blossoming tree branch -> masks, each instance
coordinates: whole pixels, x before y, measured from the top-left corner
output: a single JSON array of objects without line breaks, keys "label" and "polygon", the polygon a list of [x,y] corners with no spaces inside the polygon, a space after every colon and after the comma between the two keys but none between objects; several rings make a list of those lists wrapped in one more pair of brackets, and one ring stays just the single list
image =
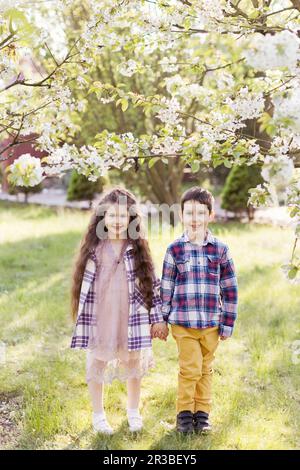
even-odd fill
[{"label": "blossoming tree branch", "polygon": [[[94,181],[115,167],[125,172],[162,164],[171,167],[174,161],[197,172],[201,166],[217,167],[222,164],[229,168],[236,165],[260,165],[264,183],[250,190],[249,203],[256,207],[274,204],[280,198],[289,206],[295,229],[295,241],[289,261],[283,268],[291,282],[298,282],[300,277],[300,260],[296,252],[300,231],[300,67],[299,62],[300,0],[117,0],[113,2],[104,0],[42,0],[36,1],[0,0],[0,128],[1,140],[9,138],[7,145],[1,148],[0,160],[8,159],[14,146],[30,140],[49,155],[42,160],[24,154],[8,167],[8,176],[11,184],[33,186],[50,176],[60,176],[72,168]],[[82,130],[82,115],[93,100],[94,106],[113,108],[125,125],[134,111],[143,117],[143,127],[134,126],[130,132],[114,132],[111,128],[100,126],[89,141],[80,146],[74,144],[75,138]],[[108,56],[110,74],[103,72]]]}]

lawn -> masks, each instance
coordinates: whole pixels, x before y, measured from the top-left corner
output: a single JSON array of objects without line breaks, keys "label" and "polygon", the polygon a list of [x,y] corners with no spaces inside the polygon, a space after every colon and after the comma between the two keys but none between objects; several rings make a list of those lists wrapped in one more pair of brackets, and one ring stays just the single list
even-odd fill
[{"label": "lawn", "polygon": [[[293,342],[300,339],[299,313],[299,287],[288,284],[279,268],[291,251],[293,237],[291,231],[277,227],[233,223],[212,225],[212,231],[229,245],[236,265],[240,290],[239,316],[233,338],[219,345],[215,362],[214,391],[214,406],[211,415],[214,431],[210,436],[179,436],[174,429],[177,376],[176,345],[170,334],[167,343],[154,341],[156,367],[143,381],[141,406],[145,424],[143,432],[133,436],[129,433],[126,422],[126,386],[116,381],[106,387],[105,396],[106,409],[109,420],[117,430],[111,438],[93,434],[91,426],[91,408],[85,378],[85,352],[69,349],[73,326],[69,317],[69,291],[72,261],[77,245],[89,219],[89,214],[81,211],[47,209],[33,205],[26,206],[0,202],[0,340],[6,344],[6,363],[0,365],[0,447],[16,449],[273,449],[295,449],[300,447],[299,423],[300,419],[300,364],[292,362]],[[171,238],[164,229],[162,237],[152,236],[150,243],[159,276],[164,252]],[[176,236],[182,229],[177,227]]]}]

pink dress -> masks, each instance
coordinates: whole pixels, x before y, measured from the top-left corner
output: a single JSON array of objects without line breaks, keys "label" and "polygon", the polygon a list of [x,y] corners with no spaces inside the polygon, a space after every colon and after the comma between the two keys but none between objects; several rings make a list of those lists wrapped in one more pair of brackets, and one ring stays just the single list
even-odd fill
[{"label": "pink dress", "polygon": [[90,339],[87,353],[86,372],[86,380],[101,383],[110,383],[116,378],[122,381],[132,378],[140,378],[145,375],[150,368],[155,366],[151,348],[133,351],[128,351],[128,332],[129,302],[128,283],[123,255],[127,245],[127,240],[121,240],[122,248],[118,258],[109,239],[99,243],[96,249],[97,263],[98,267],[95,282],[96,327],[94,335]]}]

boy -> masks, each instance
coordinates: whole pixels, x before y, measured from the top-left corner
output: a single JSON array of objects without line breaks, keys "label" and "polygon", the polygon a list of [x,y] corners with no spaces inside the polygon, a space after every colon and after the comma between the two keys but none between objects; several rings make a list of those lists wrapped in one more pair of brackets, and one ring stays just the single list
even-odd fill
[{"label": "boy", "polygon": [[181,198],[181,211],[180,218],[184,227],[184,234],[168,246],[164,260],[161,284],[162,309],[165,321],[171,324],[171,333],[177,344],[179,364],[176,427],[179,432],[189,433],[194,431],[203,432],[210,430],[209,415],[211,404],[212,362],[220,339],[224,340],[231,336],[237,313],[237,282],[233,263],[227,245],[215,238],[207,226],[214,216],[213,206],[214,200],[212,194],[206,190],[196,186],[186,191]]}]

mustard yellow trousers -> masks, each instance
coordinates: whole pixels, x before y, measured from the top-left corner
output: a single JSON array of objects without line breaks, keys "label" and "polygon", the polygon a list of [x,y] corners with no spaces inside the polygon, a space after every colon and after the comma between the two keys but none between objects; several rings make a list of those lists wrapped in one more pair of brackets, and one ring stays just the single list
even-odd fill
[{"label": "mustard yellow trousers", "polygon": [[212,400],[212,380],[213,372],[212,365],[217,347],[220,340],[219,335],[219,326],[202,329],[194,329],[172,324],[171,329],[172,335],[177,344],[179,365],[177,403],[176,403],[177,413],[188,410],[194,413],[198,411],[210,412]]}]

